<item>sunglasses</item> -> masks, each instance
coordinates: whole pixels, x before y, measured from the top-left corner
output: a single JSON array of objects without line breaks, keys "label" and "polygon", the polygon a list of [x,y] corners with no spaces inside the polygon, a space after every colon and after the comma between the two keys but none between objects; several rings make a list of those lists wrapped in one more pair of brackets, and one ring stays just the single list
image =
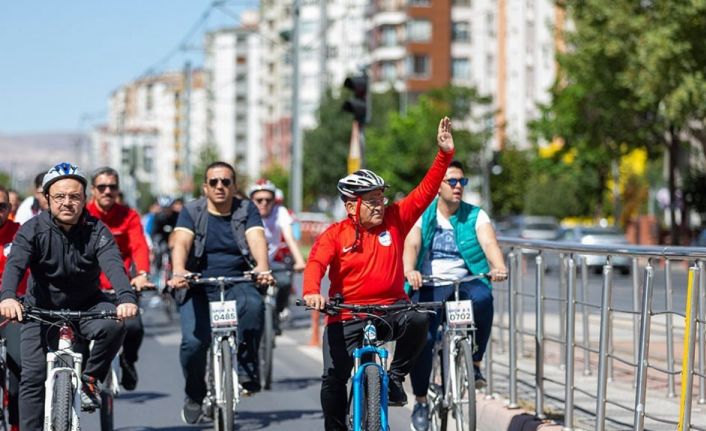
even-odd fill
[{"label": "sunglasses", "polygon": [[255,202],[258,204],[266,203],[267,204],[271,203],[274,200],[271,198],[260,198],[258,199],[254,199],[254,203]]},{"label": "sunglasses", "polygon": [[95,187],[100,193],[104,193],[106,189],[109,189],[111,192],[116,191],[120,188],[117,184],[99,184],[101,185],[96,185]]},{"label": "sunglasses", "polygon": [[468,184],[468,178],[450,178],[452,179],[443,180],[448,184],[453,188],[455,186],[460,183],[461,186],[464,187]]},{"label": "sunglasses", "polygon": [[219,182],[225,187],[229,187],[232,183],[233,181],[229,178],[212,178],[208,180],[208,185],[212,188],[218,187],[217,186]]},{"label": "sunglasses", "polygon": [[11,205],[9,203],[3,202],[4,203],[0,203],[0,211],[5,211],[10,209],[11,207]]}]

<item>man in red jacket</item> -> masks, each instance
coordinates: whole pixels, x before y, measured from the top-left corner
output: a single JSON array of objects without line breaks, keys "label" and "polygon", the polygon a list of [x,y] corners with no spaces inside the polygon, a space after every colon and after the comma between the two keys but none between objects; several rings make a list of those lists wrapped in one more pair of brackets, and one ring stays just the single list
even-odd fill
[{"label": "man in red jacket", "polygon": [[[437,138],[438,152],[433,164],[420,184],[405,198],[387,207],[384,192],[386,186],[382,178],[368,170],[359,170],[339,181],[338,188],[349,218],[330,226],[316,241],[311,251],[304,273],[304,299],[309,307],[323,309],[326,300],[320,293],[320,283],[327,270],[330,281],[329,297],[342,293],[345,303],[358,304],[391,304],[401,301],[410,302],[404,290],[403,249],[406,235],[436,195],[454,154],[454,148],[450,120],[445,117],[439,123]],[[346,387],[353,365],[352,352],[361,343],[363,322],[345,314],[328,318],[323,340],[324,370],[322,378],[321,400],[326,430],[347,430],[346,418],[347,404]],[[397,340],[394,358],[390,366],[389,405],[405,405],[407,400],[402,383],[425,344],[425,336],[428,324],[426,314],[411,311],[388,318],[393,334],[389,334],[384,324],[378,330],[382,338],[393,338]]]},{"label": "man in red jacket", "polygon": [[[117,203],[119,192],[119,177],[117,171],[109,167],[103,167],[96,170],[92,176],[92,200],[86,207],[89,213],[103,222],[109,229],[113,235],[122,255],[126,271],[131,277],[131,283],[137,292],[143,289],[154,287],[149,278],[149,249],[144,234],[140,218],[136,211],[124,205]],[[144,334],[144,328],[140,314],[135,318],[124,321],[126,333],[120,358],[122,372],[121,385],[128,390],[133,390],[136,386],[138,377],[135,365]],[[105,274],[101,274],[101,288],[106,291],[111,291],[112,287]],[[132,278],[133,264],[136,275]]]},{"label": "man in red jacket", "polygon": [[[8,422],[11,431],[19,431],[19,382],[21,370],[20,349],[20,323],[3,321],[0,330],[0,334],[6,341],[7,356],[6,363],[9,371],[7,384]],[[12,205],[8,190],[0,185],[0,280],[5,266],[6,258],[10,251],[14,237],[21,225],[10,219]],[[17,290],[18,297],[24,296],[27,286],[27,279],[29,272],[28,270]]]}]

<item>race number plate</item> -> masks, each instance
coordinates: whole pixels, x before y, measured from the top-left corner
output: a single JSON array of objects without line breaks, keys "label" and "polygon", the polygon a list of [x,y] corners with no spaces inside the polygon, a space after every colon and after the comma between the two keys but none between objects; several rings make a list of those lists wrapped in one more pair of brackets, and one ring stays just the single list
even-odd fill
[{"label": "race number plate", "polygon": [[233,329],[237,328],[237,313],[236,300],[231,301],[223,301],[225,302],[218,301],[210,302],[210,309],[211,327],[215,329]]},{"label": "race number plate", "polygon": [[446,301],[446,315],[448,324],[455,327],[472,325],[474,323],[474,319],[472,305],[472,300],[463,300],[459,301]]}]

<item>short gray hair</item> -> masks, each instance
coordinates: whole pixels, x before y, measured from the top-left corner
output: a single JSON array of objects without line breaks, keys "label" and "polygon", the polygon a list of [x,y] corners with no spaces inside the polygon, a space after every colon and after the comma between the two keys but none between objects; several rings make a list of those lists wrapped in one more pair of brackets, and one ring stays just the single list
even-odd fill
[{"label": "short gray hair", "polygon": [[95,170],[92,175],[91,178],[91,182],[92,186],[96,186],[95,182],[97,177],[101,175],[106,175],[115,177],[119,185],[119,176],[118,172],[114,169],[110,167],[104,166],[106,167],[101,167]]}]

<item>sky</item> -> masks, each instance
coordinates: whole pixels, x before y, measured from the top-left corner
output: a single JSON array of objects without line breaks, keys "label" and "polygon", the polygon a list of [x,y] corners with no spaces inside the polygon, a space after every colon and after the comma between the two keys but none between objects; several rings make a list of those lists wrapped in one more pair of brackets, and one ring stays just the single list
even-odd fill
[{"label": "sky", "polygon": [[205,20],[200,20],[212,4],[210,0],[0,0],[0,134],[9,135],[69,131],[85,131],[105,118],[109,96],[113,90],[144,74],[150,67],[159,64],[158,71],[180,69],[189,58],[194,66],[201,66],[201,53],[191,50],[185,52],[177,50],[165,63],[160,62],[178,47],[193,28],[197,29],[188,40],[189,48],[202,47],[203,30],[238,24],[232,15],[246,8],[257,8],[257,0],[238,0],[222,1],[225,12],[213,7]]}]

